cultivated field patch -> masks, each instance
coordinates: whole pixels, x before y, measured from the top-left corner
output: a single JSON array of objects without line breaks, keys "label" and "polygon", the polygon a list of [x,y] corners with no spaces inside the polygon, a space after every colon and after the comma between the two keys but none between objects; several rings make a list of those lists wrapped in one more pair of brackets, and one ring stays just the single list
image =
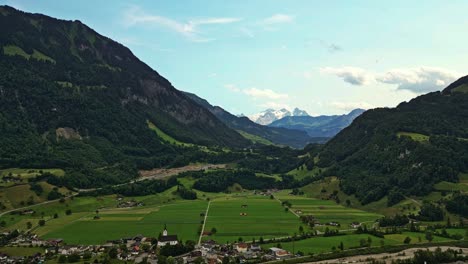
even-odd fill
[{"label": "cultivated field patch", "polygon": [[219,243],[236,241],[240,238],[245,241],[257,240],[261,237],[265,238],[286,237],[298,232],[299,227],[301,224],[298,218],[288,211],[287,213],[278,201],[267,197],[253,196],[247,196],[245,197],[228,197],[216,199],[211,202],[210,209],[208,215],[205,231],[210,232],[214,227],[217,232],[209,237],[204,237],[207,239],[213,239]]},{"label": "cultivated field patch", "polygon": [[162,206],[156,211],[149,212],[143,215],[138,208],[139,213],[135,215],[127,214],[110,214],[102,215],[100,219],[93,219],[94,214],[73,222],[65,226],[56,229],[43,235],[43,238],[61,238],[69,244],[102,244],[109,240],[135,236],[141,234],[148,237],[158,237],[166,224],[170,234],[178,235],[178,238],[184,241],[188,240],[192,240],[196,241],[198,237],[197,231],[200,225],[201,220],[200,213],[205,211],[207,202],[203,201],[193,201],[189,202],[181,202]]}]

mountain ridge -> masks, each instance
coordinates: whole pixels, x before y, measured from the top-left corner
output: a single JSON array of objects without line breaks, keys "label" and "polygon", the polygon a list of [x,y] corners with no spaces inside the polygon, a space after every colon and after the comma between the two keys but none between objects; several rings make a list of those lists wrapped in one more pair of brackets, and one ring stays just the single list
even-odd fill
[{"label": "mountain ridge", "polygon": [[305,132],[298,130],[283,128],[277,128],[265,126],[256,123],[244,116],[239,117],[232,114],[220,107],[211,105],[208,101],[192,93],[185,92],[191,99],[208,109],[210,111],[227,125],[233,129],[240,130],[253,135],[258,136],[280,145],[286,145],[297,148],[301,148],[309,143],[324,142],[325,138],[317,138],[309,137]]},{"label": "mountain ridge", "polygon": [[275,127],[281,127],[293,129],[300,130],[307,132],[309,136],[314,137],[326,137],[330,138],[336,135],[340,131],[344,128],[351,124],[353,120],[365,111],[364,109],[355,109],[347,114],[339,115],[335,115],[327,116],[329,115],[311,116],[287,116],[273,122],[268,126]]}]

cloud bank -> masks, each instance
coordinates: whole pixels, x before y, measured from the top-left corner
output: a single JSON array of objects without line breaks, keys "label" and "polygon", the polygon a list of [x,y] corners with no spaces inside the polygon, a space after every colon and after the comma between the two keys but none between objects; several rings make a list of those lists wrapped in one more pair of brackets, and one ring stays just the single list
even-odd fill
[{"label": "cloud bank", "polygon": [[406,90],[418,94],[441,90],[457,79],[462,75],[459,73],[442,68],[421,66],[419,67],[394,69],[381,73],[376,74],[361,68],[353,67],[343,67],[337,68],[329,67],[321,68],[320,71],[322,73],[335,75],[347,83],[358,86],[367,85],[374,82],[396,85],[398,90]]}]

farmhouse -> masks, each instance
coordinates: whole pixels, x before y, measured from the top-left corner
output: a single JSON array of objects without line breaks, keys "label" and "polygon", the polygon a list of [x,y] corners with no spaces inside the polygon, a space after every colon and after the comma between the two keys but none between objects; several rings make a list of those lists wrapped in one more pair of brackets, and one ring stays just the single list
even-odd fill
[{"label": "farmhouse", "polygon": [[177,235],[168,235],[167,227],[165,225],[162,236],[161,235],[158,239],[157,245],[161,247],[167,245],[167,244],[172,245],[177,245],[178,243],[178,239]]},{"label": "farmhouse", "polygon": [[270,248],[270,250],[277,259],[281,259],[285,258],[289,256],[289,252],[287,252],[287,251],[280,248],[272,247],[274,248]]},{"label": "farmhouse", "polygon": [[247,252],[248,248],[248,244],[244,243],[238,243],[236,246],[236,248],[237,252],[242,253]]}]

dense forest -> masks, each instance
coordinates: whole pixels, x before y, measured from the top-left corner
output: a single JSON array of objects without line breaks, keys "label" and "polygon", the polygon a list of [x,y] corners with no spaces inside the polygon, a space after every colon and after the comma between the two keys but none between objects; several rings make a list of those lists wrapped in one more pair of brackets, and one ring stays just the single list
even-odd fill
[{"label": "dense forest", "polygon": [[[344,192],[355,195],[364,204],[378,200],[388,194],[389,198],[389,206],[403,199],[405,195],[425,195],[431,192],[434,184],[441,181],[458,182],[459,173],[468,171],[468,106],[468,93],[461,92],[451,85],[444,92],[435,92],[420,96],[408,102],[401,103],[397,108],[390,109],[386,108],[369,110],[355,120],[352,125],[345,129],[324,146],[318,157],[317,166],[329,168],[324,175],[335,175],[341,178],[341,187]],[[468,81],[465,77],[457,85],[465,85]]]}]

